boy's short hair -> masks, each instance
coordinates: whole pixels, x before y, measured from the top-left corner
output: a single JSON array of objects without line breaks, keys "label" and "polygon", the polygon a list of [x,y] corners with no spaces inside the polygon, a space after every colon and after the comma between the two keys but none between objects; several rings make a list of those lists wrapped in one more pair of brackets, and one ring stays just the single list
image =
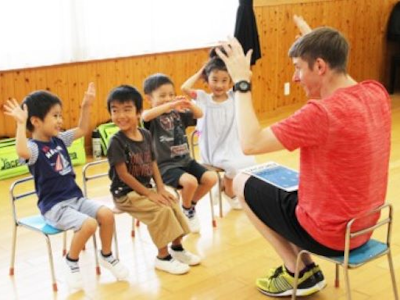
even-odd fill
[{"label": "boy's short hair", "polygon": [[28,109],[28,117],[26,127],[29,131],[33,132],[34,127],[31,121],[31,117],[37,117],[43,121],[50,110],[54,106],[58,104],[62,106],[61,100],[55,95],[47,91],[41,90],[30,93],[26,96],[21,105],[21,106],[26,105]]},{"label": "boy's short hair", "polygon": [[150,95],[150,94],[161,86],[165,84],[170,84],[174,86],[173,82],[172,81],[167,75],[160,73],[156,73],[146,78],[143,84],[143,88],[145,96],[146,95]]},{"label": "boy's short hair", "polygon": [[127,102],[132,102],[136,108],[136,112],[141,112],[143,107],[143,100],[142,96],[138,90],[134,87],[129,85],[121,85],[110,91],[110,92],[107,99],[107,107],[110,114],[111,112],[111,103],[114,102],[124,103]]},{"label": "boy's short hair", "polygon": [[316,59],[320,58],[327,62],[332,70],[335,70],[340,73],[346,73],[346,68],[349,49],[348,43],[344,36],[338,30],[328,27],[321,27],[315,29],[301,37],[292,45],[288,53],[290,58],[300,58],[308,62],[309,68],[312,68]]}]

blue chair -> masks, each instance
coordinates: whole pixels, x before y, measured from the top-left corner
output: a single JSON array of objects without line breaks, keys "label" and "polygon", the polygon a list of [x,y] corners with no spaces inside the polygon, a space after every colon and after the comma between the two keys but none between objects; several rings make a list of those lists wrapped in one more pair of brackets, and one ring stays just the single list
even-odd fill
[{"label": "blue chair", "polygon": [[[66,231],[60,230],[53,227],[46,223],[44,219],[40,214],[26,216],[18,215],[16,201],[26,198],[26,200],[36,204],[36,201],[32,201],[32,197],[36,197],[36,193],[33,186],[33,177],[29,176],[18,180],[13,183],[10,188],[10,196],[14,222],[13,239],[12,243],[11,260],[9,273],[10,277],[14,275],[15,256],[16,250],[17,231],[18,227],[23,227],[38,233],[42,234],[45,238],[47,245],[52,281],[52,287],[54,292],[58,292],[54,266],[50,237],[51,236],[63,233],[63,256],[66,256]],[[96,270],[97,274],[100,274],[100,269],[98,264],[96,238],[93,236],[95,256],[96,258]],[[22,192],[27,190],[27,192]]]},{"label": "blue chair", "polygon": [[[339,287],[339,266],[343,267],[346,285],[347,299],[351,300],[351,291],[348,270],[359,267],[384,255],[387,255],[393,287],[394,299],[398,300],[398,294],[390,246],[392,223],[392,208],[391,204],[385,204],[364,215],[350,220],[347,224],[345,235],[345,244],[344,255],[335,257],[317,256],[323,259],[334,263],[336,267],[335,282],[335,287]],[[354,250],[350,250],[350,242],[353,238],[370,233],[383,226],[387,226],[385,241],[380,241],[375,239],[371,239],[364,245]],[[356,231],[352,231],[351,228],[355,221],[368,217],[375,214],[382,213],[383,209],[387,212],[387,216],[381,217],[377,224]],[[296,299],[296,293],[299,270],[302,255],[306,253],[316,255],[308,250],[303,250],[298,253],[296,265],[294,287],[292,299]]]}]

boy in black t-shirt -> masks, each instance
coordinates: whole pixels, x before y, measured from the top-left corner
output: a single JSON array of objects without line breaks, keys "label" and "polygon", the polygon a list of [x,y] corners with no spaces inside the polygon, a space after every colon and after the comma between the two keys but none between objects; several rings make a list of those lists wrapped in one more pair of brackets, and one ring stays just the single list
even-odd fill
[{"label": "boy in black t-shirt", "polygon": [[151,104],[152,108],[144,111],[142,115],[143,120],[153,136],[153,140],[157,151],[157,160],[163,180],[166,184],[177,188],[182,186],[182,203],[183,211],[188,219],[190,228],[192,232],[199,232],[200,228],[200,223],[196,213],[195,207],[197,203],[203,196],[207,194],[217,181],[217,176],[215,172],[209,171],[190,157],[189,147],[185,131],[187,126],[195,119],[203,117],[203,112],[197,105],[183,97],[176,97],[173,83],[170,78],[163,74],[158,73],[147,78],[144,82],[144,93]]},{"label": "boy in black t-shirt", "polygon": [[[110,140],[107,155],[110,165],[111,192],[116,206],[119,210],[128,212],[134,217],[147,225],[151,238],[158,249],[158,253],[155,263],[155,268],[174,274],[183,274],[189,271],[189,266],[200,264],[200,257],[182,249],[182,237],[190,232],[186,219],[179,207],[177,199],[166,190],[158,169],[150,133],[145,129],[139,128],[139,120],[142,109],[142,96],[135,88],[127,85],[122,85],[112,90],[108,97],[107,104],[112,120],[120,129]],[[151,179],[154,179],[155,187],[151,185]],[[167,248],[170,242],[170,249]]]}]

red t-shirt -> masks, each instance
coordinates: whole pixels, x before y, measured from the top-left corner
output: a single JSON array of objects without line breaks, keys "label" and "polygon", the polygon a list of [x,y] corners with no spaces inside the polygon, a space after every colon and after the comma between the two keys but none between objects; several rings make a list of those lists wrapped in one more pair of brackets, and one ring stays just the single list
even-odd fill
[{"label": "red t-shirt", "polygon": [[[389,96],[381,84],[375,81],[365,81],[347,88],[338,89],[330,96],[321,100],[309,100],[305,106],[290,117],[271,126],[271,128],[277,138],[285,148],[292,151],[300,147],[300,177],[296,215],[302,227],[319,243],[336,250],[344,250],[344,235],[346,223],[351,219],[384,203],[387,188],[390,147],[391,123],[391,104]],[[358,247],[368,240],[370,236],[360,236],[351,244],[351,248]],[[376,216],[367,222],[377,221]]]}]

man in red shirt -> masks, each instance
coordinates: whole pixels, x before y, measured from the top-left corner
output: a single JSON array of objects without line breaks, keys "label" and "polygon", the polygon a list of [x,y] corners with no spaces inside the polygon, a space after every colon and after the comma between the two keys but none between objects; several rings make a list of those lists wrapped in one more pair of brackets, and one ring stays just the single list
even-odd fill
[{"label": "man in red shirt", "polygon": [[[310,100],[290,117],[267,128],[261,128],[253,109],[250,85],[251,76],[250,65],[251,50],[245,55],[241,46],[236,39],[231,39],[223,45],[227,55],[219,51],[218,55],[223,59],[234,82],[241,144],[245,154],[257,154],[286,149],[290,151],[300,148],[300,178],[298,191],[289,193],[256,178],[242,173],[235,178],[234,185],[246,213],[260,233],[269,241],[283,261],[282,266],[272,270],[268,276],[257,279],[256,285],[262,293],[272,296],[286,296],[292,294],[296,259],[298,252],[304,248],[320,255],[331,256],[343,254],[345,225],[349,220],[382,204],[386,195],[390,146],[391,119],[390,98],[382,85],[375,81],[356,82],[346,72],[348,52],[348,43],[341,33],[334,29],[325,27],[312,30],[302,18],[295,16],[294,20],[303,35],[291,46],[289,53],[295,68],[293,81],[301,84]],[[303,256],[297,292],[299,296],[312,294],[322,289],[326,284],[322,272],[309,256]],[[352,250],[368,241],[369,236],[361,236],[351,246]]]}]

